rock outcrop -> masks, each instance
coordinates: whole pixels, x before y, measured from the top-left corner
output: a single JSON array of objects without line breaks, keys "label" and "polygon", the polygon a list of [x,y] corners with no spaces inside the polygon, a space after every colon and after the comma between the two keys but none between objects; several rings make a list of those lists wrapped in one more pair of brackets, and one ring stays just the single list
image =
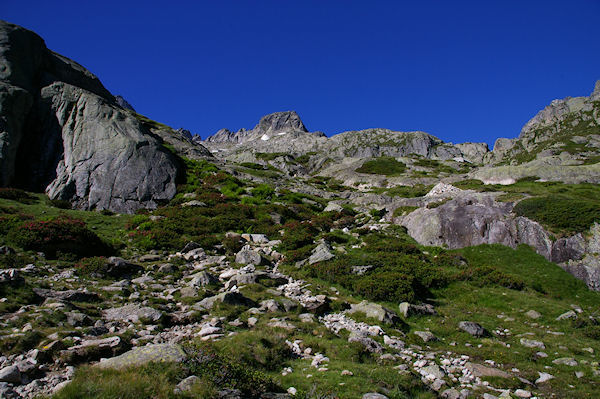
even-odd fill
[{"label": "rock outcrop", "polygon": [[[600,224],[595,223],[587,235],[578,234],[556,240],[538,223],[525,217],[515,215],[512,211],[514,203],[494,201],[497,194],[489,193],[476,193],[471,191],[451,190],[452,199],[447,198],[438,206],[424,205],[405,216],[399,217],[395,221],[407,228],[408,233],[420,244],[430,246],[443,246],[453,249],[484,244],[500,244],[514,248],[521,244],[526,244],[532,247],[537,253],[554,262],[579,279],[585,282],[590,289],[600,291]],[[443,196],[433,196],[433,201]]]},{"label": "rock outcrop", "polygon": [[83,209],[108,209],[119,212],[132,212],[142,207],[152,208],[174,196],[176,177],[180,168],[178,159],[162,144],[166,141],[142,124],[134,113],[123,108],[95,76],[78,64],[47,49],[42,39],[34,33],[18,26],[0,20],[0,129],[0,186],[17,186],[34,191],[45,190],[51,198],[72,201],[76,207]]},{"label": "rock outcrop", "polygon": [[115,98],[116,103],[122,108],[130,110],[135,112],[135,110],[131,104],[123,97],[120,95],[116,95]]},{"label": "rock outcrop", "polygon": [[401,224],[407,228],[409,234],[422,245],[439,246],[446,246],[450,248],[459,248],[481,244],[498,243],[514,248],[519,244],[528,244],[535,248],[537,252],[549,259],[551,255],[552,243],[548,235],[538,223],[523,217],[516,217],[511,214],[513,204],[494,201],[494,195],[482,193],[464,193],[447,202],[434,208],[422,207],[402,218]]},{"label": "rock outcrop", "polygon": [[499,138],[496,142],[492,153],[486,156],[487,163],[501,163],[519,164],[542,158],[561,155],[564,161],[584,161],[588,159],[597,157],[600,153],[600,84],[597,82],[594,90],[589,97],[570,97],[554,100],[525,124],[517,138],[513,139]]}]

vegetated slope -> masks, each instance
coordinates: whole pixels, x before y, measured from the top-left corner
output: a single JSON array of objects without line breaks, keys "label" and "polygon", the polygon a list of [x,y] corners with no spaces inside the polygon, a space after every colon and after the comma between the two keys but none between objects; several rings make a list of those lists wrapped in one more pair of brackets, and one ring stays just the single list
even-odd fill
[{"label": "vegetated slope", "polygon": [[[0,286],[4,318],[0,324],[2,352],[9,354],[0,367],[12,367],[21,353],[27,359],[40,350],[51,372],[23,368],[20,383],[12,382],[3,389],[29,396],[69,379],[56,398],[129,397],[289,397],[284,391],[295,392],[295,397],[329,397],[360,398],[368,392],[379,392],[389,398],[448,396],[465,389],[475,395],[505,389],[512,393],[528,391],[539,397],[593,397],[598,388],[596,359],[600,325],[596,312],[600,295],[525,245],[512,249],[496,244],[453,250],[420,246],[400,227],[379,221],[386,211],[354,204],[337,205],[346,188],[316,179],[305,179],[305,184],[333,196],[326,199],[232,176],[218,165],[189,159],[178,195],[165,207],[131,217],[55,208],[63,204],[14,190],[4,190],[0,210],[7,230],[3,238],[18,253],[1,256],[7,272]],[[35,250],[20,249],[16,237],[30,225],[51,218],[62,220],[80,219],[126,261],[79,254],[64,248],[56,253],[57,260],[40,257]],[[520,195],[544,193],[559,186],[528,181],[520,183]],[[475,337],[459,327],[461,321],[477,322],[487,333]],[[87,367],[103,357],[114,358],[111,368]],[[137,348],[144,348],[161,364],[148,363]],[[44,385],[26,383],[36,373]],[[404,301],[427,307],[398,306]],[[68,373],[69,365],[77,366],[75,376]],[[9,333],[15,329],[26,331],[22,335]]]}]

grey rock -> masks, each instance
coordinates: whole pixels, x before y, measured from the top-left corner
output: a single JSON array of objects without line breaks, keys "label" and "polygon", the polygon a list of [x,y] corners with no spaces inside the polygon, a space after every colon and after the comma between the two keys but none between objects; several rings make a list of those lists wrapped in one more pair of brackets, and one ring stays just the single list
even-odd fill
[{"label": "grey rock", "polygon": [[65,314],[67,318],[67,323],[72,326],[76,327],[80,326],[84,326],[92,324],[92,321],[90,317],[80,312],[66,312]]},{"label": "grey rock", "polygon": [[381,354],[384,350],[383,346],[376,341],[368,337],[356,332],[351,332],[348,339],[348,342],[355,342],[359,343],[364,346],[366,350],[372,353],[376,353]]},{"label": "grey rock", "polygon": [[421,373],[425,373],[425,375],[431,375],[435,376],[436,379],[442,379],[446,376],[445,375],[444,371],[438,366],[434,364],[425,367],[421,369]]},{"label": "grey rock", "polygon": [[171,274],[177,271],[178,269],[178,267],[170,263],[167,263],[160,265],[157,271],[158,273],[165,274]]},{"label": "grey rock", "polygon": [[414,334],[418,336],[425,342],[437,341],[438,339],[434,334],[428,331],[415,331]]},{"label": "grey rock", "polygon": [[308,264],[312,265],[316,263],[329,260],[336,256],[331,252],[331,248],[328,242],[322,241],[312,252],[310,257],[308,259]]},{"label": "grey rock", "polygon": [[365,265],[363,266],[352,266],[351,269],[352,273],[358,275],[363,275],[375,267],[372,265]]},{"label": "grey rock", "polygon": [[244,399],[244,396],[240,390],[238,389],[225,388],[216,392],[216,399]]},{"label": "grey rock", "polygon": [[399,317],[392,311],[378,304],[374,303],[365,300],[357,304],[352,304],[350,309],[346,312],[351,314],[356,312],[363,313],[365,316],[374,318],[384,323],[392,325],[396,324],[400,321]]},{"label": "grey rock", "polygon": [[[158,138],[128,110],[123,109],[95,76],[73,61],[47,49],[42,39],[34,33],[12,24],[2,21],[0,25],[0,63],[4,66],[0,76],[0,114],[6,121],[0,130],[0,186],[16,184],[31,190],[45,190],[51,199],[68,200],[80,209],[108,209],[118,212],[131,212],[143,207],[154,208],[159,202],[171,199],[175,193],[175,180],[179,167],[177,159],[161,145],[164,138]],[[199,145],[187,145],[208,156],[208,151]]]},{"label": "grey rock", "polygon": [[248,273],[240,273],[233,276],[229,281],[227,285],[229,287],[235,285],[250,284],[254,284],[258,283],[263,280],[267,280],[271,278],[268,273],[260,271]]},{"label": "grey rock", "polygon": [[286,298],[282,298],[280,301],[286,313],[287,312],[291,312],[297,309],[298,309],[298,304],[297,302]]},{"label": "grey rock", "polygon": [[177,389],[182,392],[187,392],[191,391],[194,385],[201,383],[202,380],[198,377],[194,375],[193,375],[184,379],[177,384]]},{"label": "grey rock", "polygon": [[19,367],[13,366],[7,366],[0,370],[0,382],[5,382],[19,384],[21,383],[21,373],[18,368]]},{"label": "grey rock", "polygon": [[573,236],[556,240],[552,247],[551,260],[556,263],[561,263],[570,260],[578,260],[582,259],[586,251],[586,243],[584,238],[580,233]]},{"label": "grey rock", "polygon": [[224,303],[237,306],[241,306],[252,307],[256,305],[256,303],[248,298],[239,293],[235,292],[224,292],[226,293],[221,293],[214,296],[205,298],[201,301],[194,305],[193,308],[199,310],[209,310],[213,308],[216,303]]},{"label": "grey rock", "polygon": [[201,271],[201,272],[194,274],[192,278],[188,284],[192,287],[201,287],[212,284],[217,284],[219,281],[217,277],[210,273],[205,271]]},{"label": "grey rock", "polygon": [[384,395],[378,393],[368,392],[370,393],[365,393],[362,397],[362,399],[388,399],[388,397]]},{"label": "grey rock", "polygon": [[60,358],[63,363],[68,364],[78,364],[98,360],[103,357],[112,357],[119,353],[123,350],[123,342],[120,337],[116,336],[102,339],[92,339],[84,340],[78,345],[73,346],[65,350],[60,351]]},{"label": "grey rock", "polygon": [[534,340],[530,340],[525,338],[521,338],[520,341],[521,345],[522,345],[529,348],[536,348],[545,349],[545,345],[543,342]]},{"label": "grey rock", "polygon": [[520,398],[531,398],[532,396],[531,392],[526,390],[520,389],[518,389],[514,391],[515,396],[516,396]]},{"label": "grey rock", "polygon": [[117,257],[108,258],[106,274],[112,277],[119,278],[126,277],[126,276],[130,277],[139,273],[143,271],[143,268],[140,266],[129,262],[121,258]]},{"label": "grey rock", "polygon": [[193,139],[193,135],[192,134],[189,130],[181,128],[175,130],[175,133],[180,135],[185,138],[189,140],[191,140]]},{"label": "grey rock", "polygon": [[418,315],[435,315],[436,312],[433,306],[429,304],[414,305],[407,302],[404,302],[399,305],[399,310],[401,315],[406,318],[411,316]]},{"label": "grey rock", "polygon": [[554,376],[548,373],[542,372],[538,372],[539,376],[539,377],[535,382],[536,384],[540,384],[548,381],[554,378]]},{"label": "grey rock", "polygon": [[464,159],[471,163],[479,164],[483,163],[486,156],[489,152],[489,149],[487,143],[475,143],[470,142],[457,144],[454,146],[459,149]]},{"label": "grey rock", "polygon": [[150,307],[143,307],[137,304],[131,304],[120,307],[107,309],[102,312],[103,319],[109,321],[129,321],[135,323],[141,321],[148,321],[155,323],[161,320],[163,316],[163,313]]},{"label": "grey rock", "polygon": [[451,388],[443,391],[440,395],[441,398],[446,399],[461,399],[461,394],[456,389],[452,388]]},{"label": "grey rock", "polygon": [[571,310],[568,311],[560,315],[556,318],[557,321],[571,319],[575,319],[577,318],[577,314],[575,311]]},{"label": "grey rock", "polygon": [[115,100],[116,104],[122,108],[136,112],[135,111],[135,110],[131,104],[125,100],[125,98],[120,95],[116,95],[115,98]]},{"label": "grey rock", "polygon": [[241,238],[249,242],[256,243],[268,243],[269,241],[268,237],[266,235],[262,234],[243,234],[242,233]]},{"label": "grey rock", "polygon": [[533,319],[537,319],[541,317],[541,314],[538,312],[534,310],[530,310],[525,313],[525,315],[528,317]]},{"label": "grey rock", "polygon": [[83,290],[73,290],[57,291],[49,289],[33,288],[34,293],[43,298],[48,299],[53,299],[62,301],[73,302],[94,302],[100,299],[97,294]]},{"label": "grey rock", "polygon": [[179,345],[173,344],[155,344],[141,347],[137,347],[121,355],[111,358],[102,360],[96,367],[107,368],[122,369],[131,366],[139,366],[151,362],[166,363],[170,362],[179,363],[183,362],[187,357],[184,351]]},{"label": "grey rock", "polygon": [[5,283],[5,284],[10,283],[16,283],[21,282],[24,280],[23,278],[17,269],[12,268],[10,269],[0,269],[0,284]]},{"label": "grey rock", "polygon": [[460,329],[475,337],[483,337],[489,335],[489,332],[479,324],[474,322],[468,321],[461,321],[458,325]]},{"label": "grey rock", "polygon": [[469,370],[474,376],[479,377],[491,377],[510,378],[510,374],[507,373],[502,370],[496,368],[484,366],[477,363],[467,362],[464,367]]},{"label": "grey rock", "polygon": [[197,297],[199,293],[198,289],[194,287],[188,287],[183,287],[180,289],[180,293],[182,298]]},{"label": "grey rock", "polygon": [[154,262],[159,261],[163,258],[159,255],[153,254],[146,254],[139,257],[139,259],[140,262]]},{"label": "grey rock", "polygon": [[344,208],[340,205],[334,202],[329,202],[328,204],[323,211],[324,212],[339,212],[343,211]]},{"label": "grey rock", "polygon": [[180,252],[184,254],[196,249],[201,249],[201,245],[195,242],[191,241],[184,246]]},{"label": "grey rock", "polygon": [[483,244],[499,243],[514,248],[519,244],[528,244],[535,248],[537,252],[548,258],[551,252],[552,242],[549,236],[538,223],[523,217],[512,217],[510,213],[512,209],[512,204],[494,201],[494,195],[482,193],[465,193],[435,208],[420,208],[403,217],[400,223],[407,228],[409,234],[422,245],[437,246],[446,246],[453,249]]},{"label": "grey rock", "polygon": [[241,249],[236,255],[235,259],[236,263],[245,264],[249,264],[260,265],[262,262],[262,258],[259,253],[249,249]]},{"label": "grey rock", "polygon": [[267,299],[269,300],[264,300],[260,302],[260,309],[269,312],[278,312],[282,310],[282,309],[278,302],[272,299]]},{"label": "grey rock", "polygon": [[578,365],[578,363],[574,358],[564,357],[562,358],[558,358],[552,361],[553,364],[570,366],[573,367]]},{"label": "grey rock", "polygon": [[221,129],[215,134],[206,139],[206,143],[234,143],[238,144],[258,139],[264,136],[270,138],[278,133],[285,132],[308,132],[297,113],[293,111],[285,111],[271,114],[262,117],[258,124],[251,130],[242,129],[234,133],[226,129]]}]

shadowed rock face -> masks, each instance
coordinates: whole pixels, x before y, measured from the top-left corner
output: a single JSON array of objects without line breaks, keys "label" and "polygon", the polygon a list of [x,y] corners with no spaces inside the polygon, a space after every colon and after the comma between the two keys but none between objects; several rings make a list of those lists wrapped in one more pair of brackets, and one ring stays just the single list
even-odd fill
[{"label": "shadowed rock face", "polygon": [[141,207],[155,207],[159,201],[171,199],[175,193],[175,179],[179,168],[177,159],[162,147],[162,140],[142,126],[130,111],[123,109],[95,76],[78,64],[47,49],[42,39],[34,33],[15,25],[0,20],[0,186],[16,186],[31,190],[45,190],[51,198],[69,200],[82,209],[108,209],[119,212],[132,212]]}]

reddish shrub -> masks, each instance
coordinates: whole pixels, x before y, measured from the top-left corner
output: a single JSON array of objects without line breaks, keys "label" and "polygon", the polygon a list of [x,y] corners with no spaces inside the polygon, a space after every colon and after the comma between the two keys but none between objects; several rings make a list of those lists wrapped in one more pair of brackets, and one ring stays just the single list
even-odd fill
[{"label": "reddish shrub", "polygon": [[28,221],[13,229],[9,234],[9,240],[24,249],[44,252],[48,257],[53,258],[62,253],[71,254],[78,256],[89,256],[109,254],[112,249],[107,245],[93,232],[88,229],[83,221],[77,219],[67,218],[55,218],[50,220],[45,220]]}]

